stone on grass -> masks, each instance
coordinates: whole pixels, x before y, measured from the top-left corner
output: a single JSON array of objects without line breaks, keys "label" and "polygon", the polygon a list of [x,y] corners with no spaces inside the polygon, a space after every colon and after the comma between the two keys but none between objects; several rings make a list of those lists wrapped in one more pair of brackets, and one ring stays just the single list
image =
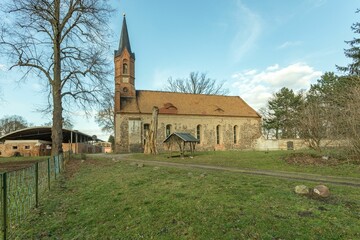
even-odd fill
[{"label": "stone on grass", "polygon": [[141,168],[145,166],[144,165],[143,163],[139,163],[138,162],[137,167]]},{"label": "stone on grass", "polygon": [[203,173],[199,175],[201,176],[199,177],[204,178],[207,174],[206,173]]},{"label": "stone on grass", "polygon": [[317,196],[324,198],[326,198],[330,196],[330,192],[328,187],[324,185],[317,185],[315,188],[314,186],[313,193],[316,197]]},{"label": "stone on grass", "polygon": [[159,166],[158,168],[157,166],[152,169],[154,170],[159,170]]},{"label": "stone on grass", "polygon": [[299,185],[295,187],[295,193],[303,195],[305,195],[309,194],[309,188],[307,186],[303,185]]}]

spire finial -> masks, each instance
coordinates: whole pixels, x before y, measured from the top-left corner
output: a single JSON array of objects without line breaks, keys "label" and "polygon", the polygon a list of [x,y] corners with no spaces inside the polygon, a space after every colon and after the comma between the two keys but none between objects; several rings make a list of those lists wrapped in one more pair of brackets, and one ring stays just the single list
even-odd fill
[{"label": "spire finial", "polygon": [[123,14],[123,17],[127,16],[126,15],[125,11]]}]

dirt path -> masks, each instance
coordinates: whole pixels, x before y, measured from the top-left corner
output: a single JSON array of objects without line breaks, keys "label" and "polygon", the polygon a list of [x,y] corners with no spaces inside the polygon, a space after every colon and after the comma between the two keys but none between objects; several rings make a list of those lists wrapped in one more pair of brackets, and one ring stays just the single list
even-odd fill
[{"label": "dirt path", "polygon": [[[131,154],[104,154],[100,155],[98,154],[95,156],[99,157],[99,156],[118,160],[132,162],[143,163],[148,165],[159,166],[167,166],[190,169],[192,168],[212,170],[219,171],[223,171],[234,172],[251,175],[257,175],[273,177],[288,179],[303,180],[308,181],[313,181],[324,184],[329,183],[339,185],[352,186],[356,187],[360,187],[360,178],[347,177],[327,176],[306,173],[290,172],[281,171],[265,170],[248,169],[232,167],[225,167],[212,165],[198,164],[177,163],[171,162],[160,161],[146,160],[136,160],[128,158]],[[91,155],[88,156],[91,157]]]}]

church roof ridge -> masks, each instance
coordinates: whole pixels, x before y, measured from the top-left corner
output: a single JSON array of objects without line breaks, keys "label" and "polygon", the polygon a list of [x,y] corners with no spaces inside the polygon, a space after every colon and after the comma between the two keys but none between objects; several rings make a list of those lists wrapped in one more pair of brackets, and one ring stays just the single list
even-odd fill
[{"label": "church roof ridge", "polygon": [[179,92],[175,92],[159,90],[137,90],[135,91],[144,92],[152,92],[172,94],[180,94],[185,95],[183,94],[194,96],[192,95],[204,96],[221,97],[227,97],[240,98],[241,100],[241,97],[236,95],[224,95],[208,94],[199,94],[189,93]]}]

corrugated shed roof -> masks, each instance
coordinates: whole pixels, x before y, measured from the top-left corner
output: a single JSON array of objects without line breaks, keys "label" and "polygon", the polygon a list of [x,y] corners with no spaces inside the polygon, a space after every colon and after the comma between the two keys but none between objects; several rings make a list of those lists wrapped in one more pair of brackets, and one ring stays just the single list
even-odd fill
[{"label": "corrugated shed roof", "polygon": [[[0,142],[4,142],[6,140],[40,140],[52,142],[51,135],[51,127],[41,126],[39,127],[31,127],[22,129],[12,132],[0,137]],[[80,132],[76,130],[64,129],[62,129],[63,133],[63,143],[68,143],[71,139],[71,133],[73,136],[73,142],[75,142],[75,138],[76,134],[78,135],[78,139],[80,140],[80,136],[84,138],[87,141],[94,140],[93,137],[84,133]],[[99,139],[98,139],[94,139],[97,141],[103,141]]]},{"label": "corrugated shed roof", "polygon": [[147,113],[151,114],[153,106],[158,106],[160,114],[197,115],[210,116],[225,116],[248,117],[260,118],[260,115],[238,96],[226,96],[214,95],[196,94],[180,93],[157,91],[138,90],[136,93],[136,98],[121,98],[121,108],[120,112],[125,113]]}]

